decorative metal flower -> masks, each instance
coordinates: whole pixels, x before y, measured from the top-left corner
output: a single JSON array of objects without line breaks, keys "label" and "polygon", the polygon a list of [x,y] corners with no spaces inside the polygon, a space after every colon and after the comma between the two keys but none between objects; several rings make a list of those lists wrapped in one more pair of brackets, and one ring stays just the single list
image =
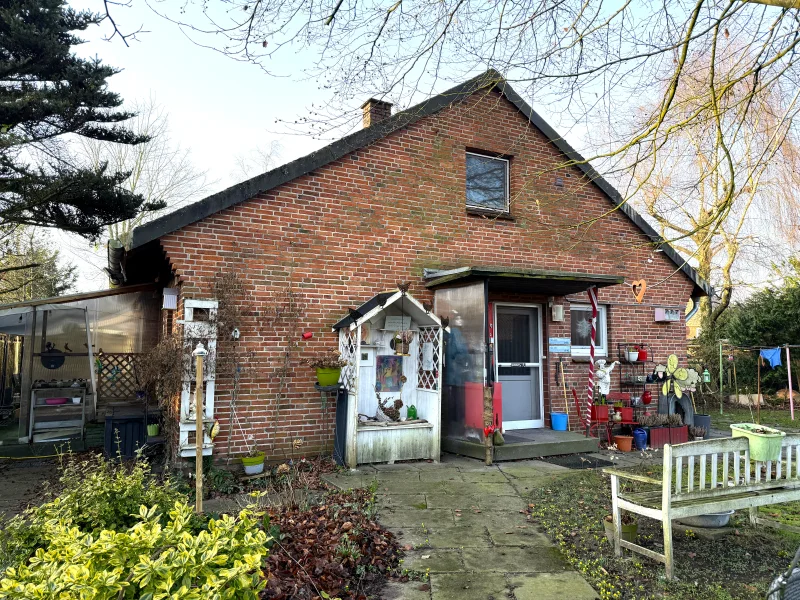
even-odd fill
[{"label": "decorative metal flower", "polygon": [[698,379],[698,373],[693,369],[682,368],[678,366],[678,359],[677,355],[673,354],[668,357],[667,366],[661,365],[657,365],[654,371],[660,375],[663,374],[662,395],[667,396],[671,389],[677,398],[682,398],[684,391],[692,390]]}]

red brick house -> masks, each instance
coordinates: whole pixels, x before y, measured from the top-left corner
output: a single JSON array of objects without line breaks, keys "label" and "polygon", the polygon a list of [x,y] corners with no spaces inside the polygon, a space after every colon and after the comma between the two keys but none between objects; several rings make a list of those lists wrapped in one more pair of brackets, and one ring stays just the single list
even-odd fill
[{"label": "red brick house", "polygon": [[[127,285],[158,279],[170,288],[179,288],[178,309],[214,307],[213,282],[218,273],[233,272],[244,282],[240,350],[257,358],[240,375],[236,407],[230,409],[231,378],[218,375],[208,397],[221,428],[213,446],[216,454],[242,454],[250,436],[274,458],[289,454],[293,440],[302,440],[303,454],[331,446],[335,416],[334,398],[315,389],[315,376],[297,360],[319,350],[337,348],[337,331],[349,331],[348,308],[360,306],[404,281],[410,282],[408,306],[435,303],[425,314],[449,317],[450,333],[442,372],[437,367],[428,388],[442,392],[441,442],[444,449],[462,450],[475,434],[464,429],[466,384],[503,383],[503,423],[507,432],[548,428],[550,409],[563,412],[565,401],[558,370],[563,365],[568,385],[585,391],[588,355],[587,288],[599,287],[598,357],[616,358],[622,343],[649,343],[650,358],[663,361],[671,352],[686,360],[685,306],[710,290],[689,265],[559,136],[496,72],[491,71],[393,116],[390,105],[373,99],[364,104],[364,128],[320,150],[137,228],[123,261]],[[302,298],[300,314],[290,322],[269,322],[275,305],[290,286]],[[630,282],[644,279],[648,286],[641,303],[634,298]],[[572,400],[567,404],[572,428],[579,426]],[[656,313],[672,315],[678,321],[657,321]],[[313,332],[311,339],[300,340],[302,332]],[[615,371],[614,388],[622,385]],[[345,418],[357,418],[355,408]]]}]

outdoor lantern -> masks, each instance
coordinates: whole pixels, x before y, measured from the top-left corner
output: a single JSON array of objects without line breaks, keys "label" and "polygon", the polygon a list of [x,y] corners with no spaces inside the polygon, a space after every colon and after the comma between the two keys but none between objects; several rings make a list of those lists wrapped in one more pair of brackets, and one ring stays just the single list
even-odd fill
[{"label": "outdoor lantern", "polygon": [[710,383],[711,381],[711,375],[708,369],[706,368],[703,372],[702,377],[703,375],[703,382],[706,383]]}]

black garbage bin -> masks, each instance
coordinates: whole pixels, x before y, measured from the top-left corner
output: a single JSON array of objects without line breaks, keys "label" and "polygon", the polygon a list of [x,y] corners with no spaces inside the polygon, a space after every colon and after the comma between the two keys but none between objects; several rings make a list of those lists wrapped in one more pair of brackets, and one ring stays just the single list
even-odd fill
[{"label": "black garbage bin", "polygon": [[124,460],[134,458],[138,449],[145,445],[146,437],[146,427],[144,414],[139,415],[113,416],[107,416],[105,422],[105,431],[104,450],[107,457],[116,458],[119,454]]},{"label": "black garbage bin", "polygon": [[337,390],[336,403],[336,415],[335,426],[334,449],[333,458],[338,465],[345,466],[345,455],[347,424],[347,407],[349,395],[346,387],[341,387]]}]

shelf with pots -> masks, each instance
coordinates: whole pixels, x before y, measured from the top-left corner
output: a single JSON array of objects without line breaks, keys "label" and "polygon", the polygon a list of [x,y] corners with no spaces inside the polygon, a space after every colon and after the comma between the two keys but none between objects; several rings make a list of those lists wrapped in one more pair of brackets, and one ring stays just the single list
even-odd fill
[{"label": "shelf with pots", "polygon": [[635,387],[640,388],[643,392],[646,388],[646,384],[651,383],[650,376],[653,370],[652,351],[650,345],[642,343],[634,344],[627,342],[622,342],[617,345],[618,349],[618,358],[620,363],[619,374],[619,382],[620,386]]}]

